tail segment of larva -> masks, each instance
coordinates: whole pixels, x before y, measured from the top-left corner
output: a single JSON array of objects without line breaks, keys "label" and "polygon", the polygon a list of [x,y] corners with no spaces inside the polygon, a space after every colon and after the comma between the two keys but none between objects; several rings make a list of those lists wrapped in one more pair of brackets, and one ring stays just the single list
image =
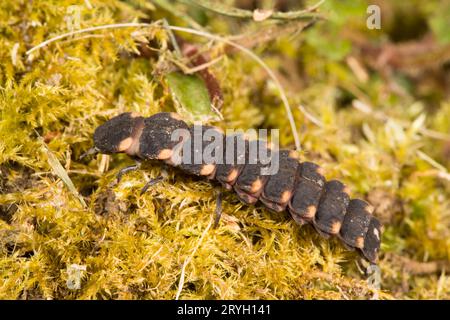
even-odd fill
[{"label": "tail segment of larva", "polygon": [[[349,190],[340,182],[335,180],[327,181],[320,166],[310,162],[300,162],[295,153],[288,150],[270,151],[278,153],[278,171],[271,175],[262,175],[260,170],[268,165],[263,162],[248,151],[255,143],[260,148],[268,148],[264,142],[258,140],[248,141],[240,134],[224,136],[221,131],[208,126],[189,126],[175,113],[159,113],[147,118],[131,113],[124,113],[108,121],[97,128],[94,134],[95,149],[103,153],[113,153],[124,152],[133,157],[147,160],[154,159],[161,160],[188,173],[217,180],[228,190],[234,189],[241,201],[253,205],[259,200],[269,209],[278,212],[287,210],[298,224],[310,223],[324,237],[336,236],[350,249],[358,249],[368,261],[375,263],[381,243],[381,224],[372,214],[374,209],[366,202],[358,199],[350,199]],[[201,162],[197,164],[192,160],[200,158],[206,148],[210,148],[215,139],[221,139],[220,147],[212,152],[222,156],[223,163],[212,163]],[[212,139],[202,139],[199,145],[192,144],[196,135],[203,135],[207,129],[213,129]],[[182,136],[176,141],[172,141],[172,135],[176,129],[184,129],[189,132],[189,136]],[[190,152],[189,162],[183,155],[183,150]],[[182,148],[189,143],[189,149]]]}]

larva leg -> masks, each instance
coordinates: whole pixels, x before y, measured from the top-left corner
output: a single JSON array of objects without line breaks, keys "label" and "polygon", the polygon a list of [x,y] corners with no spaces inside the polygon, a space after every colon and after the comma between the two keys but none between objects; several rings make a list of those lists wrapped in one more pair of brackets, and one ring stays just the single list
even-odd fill
[{"label": "larva leg", "polygon": [[155,185],[160,182],[164,180],[164,178],[163,176],[159,176],[153,179],[150,179],[144,186],[141,190],[140,193],[140,195],[144,194],[151,186]]},{"label": "larva leg", "polygon": [[81,160],[87,156],[92,155],[94,155],[100,152],[99,148],[93,147],[91,148],[87,151],[84,153],[80,155],[79,160]]},{"label": "larva leg", "polygon": [[124,174],[128,173],[129,172],[138,170],[141,166],[141,162],[137,161],[136,160],[136,164],[134,165],[129,166],[121,169],[116,176],[116,180],[118,184],[121,180]]},{"label": "larva leg", "polygon": [[218,227],[222,213],[222,192],[219,190],[217,190],[216,206],[215,213],[215,218],[213,228],[215,229]]}]

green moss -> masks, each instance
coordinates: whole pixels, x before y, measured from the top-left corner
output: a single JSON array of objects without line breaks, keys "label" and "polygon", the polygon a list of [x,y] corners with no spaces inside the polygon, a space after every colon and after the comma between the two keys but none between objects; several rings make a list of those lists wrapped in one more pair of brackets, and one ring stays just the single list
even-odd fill
[{"label": "green moss", "polygon": [[[368,299],[374,294],[357,264],[357,254],[346,250],[336,239],[324,240],[309,227],[299,227],[285,214],[273,214],[260,206],[252,207],[242,205],[232,193],[224,194],[222,219],[217,229],[208,229],[200,244],[199,240],[213,219],[216,202],[214,186],[169,168],[167,178],[140,197],[139,192],[147,180],[158,176],[163,168],[153,163],[146,164],[143,170],[126,175],[118,186],[114,184],[115,174],[132,161],[123,155],[79,160],[79,156],[91,146],[93,130],[107,119],[124,111],[138,111],[146,115],[173,108],[169,90],[160,76],[167,66],[164,49],[148,59],[135,56],[139,35],[136,28],[113,29],[56,42],[27,56],[25,51],[49,38],[68,31],[68,7],[76,4],[81,11],[80,28],[131,21],[146,17],[167,17],[171,23],[182,23],[164,11],[143,1],[36,1],[2,1],[0,7],[0,215],[0,298],[44,299],[172,299],[176,296],[183,265],[188,261],[181,298],[204,299]],[[427,100],[418,105],[414,89],[398,94],[390,90],[387,83],[377,72],[368,70],[369,81],[360,82],[343,59],[352,48],[333,42],[326,30],[335,28],[332,38],[343,37],[343,22],[331,14],[330,21],[314,26],[314,32],[293,40],[288,35],[265,46],[271,49],[258,52],[277,73],[288,94],[302,141],[302,155],[323,165],[328,172],[327,176],[341,179],[351,187],[355,195],[368,198],[377,206],[377,214],[385,224],[380,265],[382,276],[380,298],[450,298],[450,282],[445,273],[409,274],[395,256],[418,261],[450,260],[450,184],[441,173],[449,168],[448,143],[423,134],[425,128],[448,134],[450,126],[450,101],[442,101],[438,110],[429,107]],[[223,120],[217,124],[224,128],[280,128],[280,143],[291,148],[294,143],[284,108],[272,83],[257,63],[237,53],[227,53],[225,58],[211,68],[221,84],[224,96]],[[248,31],[261,29],[254,23],[236,24],[231,20],[213,19],[207,12],[202,20],[215,32]],[[63,182],[49,162],[49,153],[53,154],[64,167],[87,206]],[[348,11],[349,31],[369,33],[361,25],[365,5]],[[374,112],[382,113],[390,120],[384,121],[358,111],[350,105],[354,99],[370,100]],[[68,271],[73,264],[86,267],[78,291],[67,287]],[[168,36],[161,28],[139,30],[153,39],[152,46],[168,48]],[[301,103],[322,125],[315,125],[296,107]],[[327,10],[343,11],[342,5],[331,2]],[[219,55],[224,49],[219,45],[212,51]],[[435,159],[447,168],[441,168],[429,159]],[[323,53],[338,48],[331,56]],[[418,11],[430,12],[426,5]]]}]

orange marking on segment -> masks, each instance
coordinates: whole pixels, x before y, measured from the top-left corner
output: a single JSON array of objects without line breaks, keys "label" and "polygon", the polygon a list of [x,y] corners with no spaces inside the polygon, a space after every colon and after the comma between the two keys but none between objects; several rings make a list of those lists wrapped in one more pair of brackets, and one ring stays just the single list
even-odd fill
[{"label": "orange marking on segment", "polygon": [[360,249],[363,249],[364,245],[364,239],[361,235],[361,237],[358,237],[356,240],[356,247]]},{"label": "orange marking on segment", "polygon": [[321,175],[324,176],[325,174],[325,170],[324,168],[319,166],[318,168],[317,166],[316,172]]},{"label": "orange marking on segment", "polygon": [[343,190],[343,192],[350,196],[351,194],[351,192],[350,187],[349,189],[346,185]]},{"label": "orange marking on segment", "polygon": [[331,233],[334,234],[338,234],[341,228],[341,222],[337,221],[333,223],[331,227]]},{"label": "orange marking on segment", "polygon": [[287,190],[283,192],[281,196],[280,203],[285,204],[283,203],[287,203],[290,200],[292,193],[290,190]]},{"label": "orange marking on segment", "polygon": [[290,150],[289,153],[289,157],[295,159],[297,159],[298,161],[299,157],[298,153],[294,150]]},{"label": "orange marking on segment", "polygon": [[227,178],[227,182],[231,182],[236,180],[238,176],[238,172],[239,173],[237,169],[232,169],[228,175]]},{"label": "orange marking on segment", "polygon": [[257,178],[252,184],[251,186],[250,193],[254,194],[255,193],[259,192],[261,189],[263,185],[262,181],[260,180],[262,179]]},{"label": "orange marking on segment", "polygon": [[202,175],[207,176],[212,174],[216,168],[217,167],[213,164],[207,164],[203,165],[200,171],[200,175]]},{"label": "orange marking on segment", "polygon": [[142,120],[137,122],[138,123],[134,129],[132,135],[133,141],[129,148],[126,149],[126,153],[131,156],[133,156],[139,154],[140,144],[140,138],[144,128],[144,121]]},{"label": "orange marking on segment", "polygon": [[121,152],[126,151],[133,143],[133,139],[132,137],[128,137],[121,141],[118,146],[118,151]]},{"label": "orange marking on segment", "polygon": [[373,213],[375,209],[372,205],[368,204],[367,204],[366,208],[365,208],[368,213],[373,214]]},{"label": "orange marking on segment", "polygon": [[130,115],[131,118],[136,118],[141,116],[141,114],[137,112],[131,112]]},{"label": "orange marking on segment", "polygon": [[170,115],[170,117],[176,120],[182,121],[182,119],[180,115],[174,112],[171,112]]},{"label": "orange marking on segment", "polygon": [[171,158],[171,157],[173,153],[174,152],[170,149],[165,149],[161,150],[157,156],[157,159],[162,160],[166,160],[170,158]]},{"label": "orange marking on segment", "polygon": [[312,205],[308,207],[304,216],[308,218],[313,218],[315,216],[317,209],[317,207],[313,205]]}]

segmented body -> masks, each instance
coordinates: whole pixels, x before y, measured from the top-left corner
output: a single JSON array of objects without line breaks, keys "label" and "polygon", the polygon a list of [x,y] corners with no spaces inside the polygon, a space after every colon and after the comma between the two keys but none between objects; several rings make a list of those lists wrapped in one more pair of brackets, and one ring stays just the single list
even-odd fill
[{"label": "segmented body", "polygon": [[[359,250],[366,259],[373,263],[377,260],[381,239],[381,224],[372,214],[374,209],[366,202],[359,199],[351,199],[348,189],[340,182],[336,180],[327,181],[321,168],[312,162],[300,162],[294,152],[287,150],[278,150],[278,169],[276,173],[271,175],[261,175],[261,169],[266,166],[257,158],[251,159],[248,151],[252,143],[264,146],[259,140],[247,141],[240,135],[226,136],[216,129],[206,126],[199,128],[187,125],[176,113],[159,113],[147,118],[133,113],[124,113],[110,120],[96,129],[94,136],[95,147],[102,153],[111,153],[124,152],[133,157],[148,160],[153,159],[160,160],[175,166],[186,172],[220,182],[226,189],[235,191],[240,200],[248,204],[254,204],[259,201],[271,210],[278,212],[287,210],[298,224],[310,223],[324,237],[336,236],[342,240],[346,247]],[[223,159],[232,154],[232,161],[223,163],[205,162],[198,163],[173,161],[176,147],[188,143],[198,134],[202,134],[208,129],[216,130],[215,139],[223,139],[222,147],[214,150],[224,155]],[[214,139],[202,139],[201,145],[190,149],[192,159],[211,145]],[[174,142],[172,135],[176,129],[184,129],[190,133],[190,137]],[[239,149],[237,141],[245,144],[244,149]]]}]

